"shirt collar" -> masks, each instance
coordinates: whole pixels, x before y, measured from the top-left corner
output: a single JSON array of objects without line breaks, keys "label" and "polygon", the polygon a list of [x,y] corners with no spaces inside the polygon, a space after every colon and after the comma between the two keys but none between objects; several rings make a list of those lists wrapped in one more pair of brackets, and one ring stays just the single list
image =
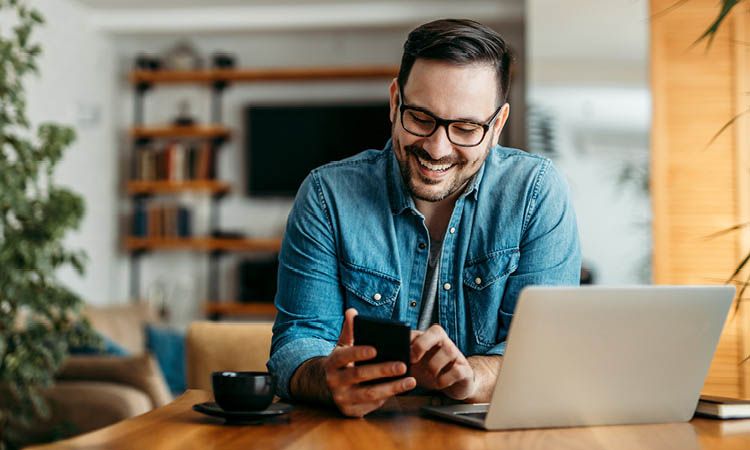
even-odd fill
[{"label": "shirt collar", "polygon": [[[401,214],[405,209],[410,209],[418,213],[413,199],[403,179],[398,162],[392,147],[392,141],[390,138],[385,146],[384,151],[390,152],[388,168],[388,186],[391,209],[394,214]],[[475,201],[478,197],[478,192],[487,161],[485,160],[477,173],[473,176],[461,197],[472,195]],[[492,155],[493,147],[490,151],[489,159]]]}]

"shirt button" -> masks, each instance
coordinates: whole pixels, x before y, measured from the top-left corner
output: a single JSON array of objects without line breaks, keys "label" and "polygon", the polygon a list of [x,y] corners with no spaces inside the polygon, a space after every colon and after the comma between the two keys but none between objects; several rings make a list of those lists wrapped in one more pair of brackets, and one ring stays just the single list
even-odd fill
[{"label": "shirt button", "polygon": [[426,244],[424,242],[420,242],[418,245],[418,247],[421,251],[422,250],[426,249]]},{"label": "shirt button", "polygon": [[382,300],[381,299],[382,297],[380,293],[377,293],[373,295],[373,299],[376,301]]},{"label": "shirt button", "polygon": [[475,284],[480,285],[482,284],[482,279],[479,277],[478,276],[475,280]]},{"label": "shirt button", "polygon": [[451,227],[449,230],[450,234],[454,234],[456,230],[455,227]]},{"label": "shirt button", "polygon": [[443,290],[449,291],[451,288],[451,284],[449,283],[445,283],[443,287],[445,289]]},{"label": "shirt button", "polygon": [[417,302],[415,301],[411,301],[410,304],[411,307],[415,307],[417,306]]}]

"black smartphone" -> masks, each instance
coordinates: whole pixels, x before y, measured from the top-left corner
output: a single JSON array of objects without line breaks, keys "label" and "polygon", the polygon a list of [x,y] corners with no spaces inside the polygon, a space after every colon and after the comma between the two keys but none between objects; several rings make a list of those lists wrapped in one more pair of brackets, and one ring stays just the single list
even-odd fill
[{"label": "black smartphone", "polygon": [[365,345],[374,347],[377,352],[376,357],[366,361],[356,362],[355,365],[371,364],[376,363],[401,361],[406,365],[407,371],[405,375],[375,380],[364,384],[387,382],[408,375],[410,364],[410,327],[402,322],[393,320],[367,317],[358,314],[354,319],[354,345]]}]

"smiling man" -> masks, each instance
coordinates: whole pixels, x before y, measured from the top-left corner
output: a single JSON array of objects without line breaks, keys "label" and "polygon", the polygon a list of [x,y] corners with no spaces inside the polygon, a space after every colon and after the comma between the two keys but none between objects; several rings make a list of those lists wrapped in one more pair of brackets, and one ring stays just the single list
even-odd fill
[{"label": "smiling man", "polygon": [[[548,159],[498,145],[499,136],[509,116],[510,50],[500,36],[489,28],[469,20],[440,20],[420,26],[408,35],[398,77],[390,84],[390,117],[393,137],[383,150],[370,150],[314,170],[302,184],[289,217],[281,252],[276,306],[278,310],[269,364],[281,397],[336,405],[343,414],[360,417],[382,406],[389,397],[421,387],[467,402],[488,402],[501,366],[507,334],[519,293],[527,285],[579,284],[580,254],[576,221],[564,181]],[[412,367],[409,376],[394,380],[377,380],[405,374],[404,363],[390,362],[355,367],[352,363],[374,357],[374,348],[355,345],[351,325],[356,314],[401,320],[412,327],[411,355]]]}]

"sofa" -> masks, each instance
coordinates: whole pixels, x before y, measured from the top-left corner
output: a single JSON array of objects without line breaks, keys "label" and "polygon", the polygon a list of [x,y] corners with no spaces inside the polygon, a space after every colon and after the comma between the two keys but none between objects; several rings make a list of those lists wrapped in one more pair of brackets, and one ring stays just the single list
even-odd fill
[{"label": "sofa", "polygon": [[49,401],[52,415],[49,420],[39,428],[40,432],[61,427],[68,431],[64,434],[88,432],[167,404],[173,399],[158,364],[152,355],[146,352],[144,329],[145,323],[158,322],[157,314],[147,305],[143,303],[117,306],[99,307],[86,307],[85,314],[95,330],[127,351],[128,356],[88,355],[73,355],[66,360],[56,375],[56,384],[45,391],[45,396]]}]

